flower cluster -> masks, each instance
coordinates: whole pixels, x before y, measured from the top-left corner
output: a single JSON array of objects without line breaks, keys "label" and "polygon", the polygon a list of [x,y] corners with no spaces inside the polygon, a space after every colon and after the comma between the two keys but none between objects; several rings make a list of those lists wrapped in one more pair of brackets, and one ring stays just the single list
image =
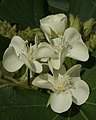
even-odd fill
[{"label": "flower cluster", "polygon": [[66,71],[66,69],[64,65],[64,61],[66,57],[69,57],[78,60],[83,61],[87,61],[89,57],[88,50],[82,39],[80,34],[75,28],[71,27],[67,28],[67,16],[63,14],[57,14],[55,15],[51,15],[44,18],[40,20],[40,26],[42,30],[43,31],[47,41],[45,42],[38,43],[38,36],[35,36],[35,44],[33,45],[27,41],[24,41],[21,37],[17,36],[13,37],[9,46],[6,50],[3,57],[3,65],[5,69],[11,72],[13,72],[19,70],[24,64],[32,71],[37,73],[41,73],[43,68],[42,67],[42,63],[44,62],[48,65],[51,72],[51,74],[48,73],[44,74],[40,74],[32,81],[32,85],[36,86],[37,87],[43,88],[51,90],[51,94],[49,99],[47,105],[51,105],[51,107],[54,112],[61,113],[66,111],[71,107],[72,103],[73,102],[78,105],[85,103],[89,96],[89,88],[86,82],[80,79],[80,73],[81,65],[79,64],[73,66],[73,67]]}]

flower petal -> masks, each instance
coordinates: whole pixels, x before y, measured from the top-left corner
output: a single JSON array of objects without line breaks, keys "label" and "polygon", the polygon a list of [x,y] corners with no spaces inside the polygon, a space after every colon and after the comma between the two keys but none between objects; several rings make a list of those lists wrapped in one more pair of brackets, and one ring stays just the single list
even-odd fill
[{"label": "flower petal", "polygon": [[65,41],[69,43],[69,46],[70,44],[72,48],[70,48],[68,53],[67,56],[77,60],[83,61],[87,61],[89,57],[88,50],[88,49],[85,44],[81,38],[81,36],[79,32],[74,28],[70,27],[71,28],[66,29],[64,33],[64,35]]},{"label": "flower petal", "polygon": [[80,74],[81,66],[82,65],[78,64],[76,65],[75,65],[68,70],[65,74],[67,74],[71,76],[72,77],[80,77]]},{"label": "flower petal", "polygon": [[73,89],[71,90],[73,97],[73,102],[78,105],[80,105],[84,103],[85,103],[89,96],[89,88],[86,82],[82,80],[74,80],[75,89]]},{"label": "flower petal", "polygon": [[21,37],[17,36],[14,36],[11,41],[10,45],[8,45],[14,47],[15,51],[17,55],[18,56],[22,49],[24,49],[26,41],[24,41]]},{"label": "flower petal", "polygon": [[28,61],[28,60],[24,54],[21,54],[21,58],[24,63],[25,63],[28,68],[34,72],[38,73],[42,72],[42,66],[39,62],[34,60],[30,61]]},{"label": "flower petal", "polygon": [[32,82],[33,85],[37,87],[44,88],[48,89],[53,90],[53,86],[48,80],[48,79],[52,80],[51,79],[53,80],[53,77],[49,74],[42,74],[44,75],[40,75],[35,78]]},{"label": "flower petal", "polygon": [[50,60],[50,64],[51,64],[53,68],[58,70],[60,68],[61,64],[61,56],[58,57],[60,58],[55,58]]},{"label": "flower petal", "polygon": [[59,70],[64,61],[66,53],[66,48],[65,48],[60,52],[62,53],[57,54],[55,58],[54,56],[50,59],[50,63],[54,69]]},{"label": "flower petal", "polygon": [[43,72],[42,71],[42,66],[39,62],[34,60],[34,62],[33,60],[31,64],[32,70],[33,71],[37,73]]},{"label": "flower petal", "polygon": [[7,48],[4,54],[3,59],[3,65],[6,70],[10,72],[14,72],[21,68],[21,66],[25,63],[21,60],[19,59],[21,58],[18,58],[15,51],[13,47],[8,47],[10,48]]},{"label": "flower petal", "polygon": [[[23,54],[20,55],[22,60],[27,67],[31,70],[33,71],[31,64],[28,60],[26,56]],[[32,61],[31,60],[31,62],[32,62]]]},{"label": "flower petal", "polygon": [[49,97],[48,106],[50,104],[52,109],[54,112],[61,113],[66,111],[71,107],[72,101],[72,97],[70,92],[68,91],[64,91],[66,92],[56,93],[51,94],[50,99]]},{"label": "flower petal", "polygon": [[57,32],[55,33],[59,35],[63,34],[64,31],[66,27],[67,22],[67,18],[66,15],[62,14],[54,14],[56,15],[51,15],[44,18],[40,20],[42,30],[46,32],[46,33],[50,35],[51,33],[50,28],[55,32]]},{"label": "flower petal", "polygon": [[39,44],[38,48],[35,54],[35,58],[37,59],[44,58],[49,58],[53,56],[54,56],[55,52],[54,54],[54,50],[51,45],[45,42],[41,42],[43,43]]}]

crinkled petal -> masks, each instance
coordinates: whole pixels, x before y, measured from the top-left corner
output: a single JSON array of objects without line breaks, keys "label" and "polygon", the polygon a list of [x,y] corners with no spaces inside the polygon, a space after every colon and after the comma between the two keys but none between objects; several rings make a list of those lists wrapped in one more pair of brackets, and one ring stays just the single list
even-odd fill
[{"label": "crinkled petal", "polygon": [[17,55],[18,56],[21,51],[21,50],[25,48],[25,45],[26,41],[25,41],[20,37],[18,36],[14,36],[11,41],[10,45],[8,45],[14,47],[15,51]]},{"label": "crinkled petal", "polygon": [[79,32],[74,28],[70,27],[71,28],[66,29],[64,33],[64,37],[66,42],[68,42],[71,46],[71,47],[68,52],[67,56],[77,60],[83,61],[87,61],[89,57],[88,50],[88,49],[83,41]]},{"label": "crinkled petal", "polygon": [[50,36],[51,32],[49,28],[52,28],[50,29],[55,30],[53,31],[57,33],[56,34],[60,35],[63,34],[64,31],[66,27],[67,22],[67,18],[66,15],[62,14],[58,14],[54,15],[51,15],[44,18],[40,20],[42,30],[49,34]]},{"label": "crinkled petal", "polygon": [[89,88],[86,82],[82,80],[74,80],[74,83],[75,89],[73,89],[71,90],[73,97],[73,102],[78,105],[80,105],[84,103],[85,103],[89,96]]},{"label": "crinkled petal", "polygon": [[21,59],[20,61],[20,58],[18,58],[15,51],[13,47],[8,47],[10,48],[7,48],[4,54],[3,59],[3,65],[6,70],[10,72],[15,72],[15,71],[19,70],[24,63]]},{"label": "crinkled petal", "polygon": [[66,111],[71,107],[72,101],[72,97],[70,92],[68,91],[64,91],[66,92],[56,93],[51,94],[50,99],[49,97],[48,106],[50,104],[52,109],[54,112],[61,113]]},{"label": "crinkled petal", "polygon": [[82,65],[78,64],[76,65],[75,65],[68,70],[65,74],[67,74],[71,76],[72,77],[80,77],[80,74],[81,66]]},{"label": "crinkled petal", "polygon": [[[40,75],[35,78],[32,82],[33,85],[37,87],[44,88],[48,89],[53,90],[53,85],[47,80],[50,79],[52,82],[53,79],[53,77],[49,74],[42,74],[44,75]],[[51,79],[52,79],[52,80],[51,80]]]},{"label": "crinkled petal", "polygon": [[54,50],[51,45],[45,42],[41,43],[38,47],[37,52],[36,50],[35,57],[36,59],[45,58],[52,58],[50,57],[54,56],[55,52],[54,54]]},{"label": "crinkled petal", "polygon": [[[41,29],[42,29],[47,40],[51,45],[52,43],[51,36],[51,32],[49,28],[45,25],[41,23]],[[45,31],[45,29],[46,29],[46,30]],[[47,31],[49,32],[46,32]]]}]

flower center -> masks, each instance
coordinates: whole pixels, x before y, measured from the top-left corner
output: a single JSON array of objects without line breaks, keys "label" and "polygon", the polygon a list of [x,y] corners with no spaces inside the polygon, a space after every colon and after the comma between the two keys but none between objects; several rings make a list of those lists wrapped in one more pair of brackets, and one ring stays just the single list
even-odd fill
[{"label": "flower center", "polygon": [[34,52],[33,47],[31,43],[29,45],[27,40],[22,50],[21,54],[22,54],[27,58],[29,62],[31,62],[33,58],[33,54]]},{"label": "flower center", "polygon": [[68,75],[63,75],[65,76],[59,75],[58,80],[56,80],[54,87],[55,91],[60,92],[65,91],[69,89],[73,88],[73,85],[70,80],[72,78]]},{"label": "flower center", "polygon": [[54,44],[54,48],[56,52],[56,53],[60,53],[64,48],[68,50],[71,49],[72,49],[72,47],[69,43],[65,41],[63,36],[59,36],[58,38],[54,39],[53,44]]}]

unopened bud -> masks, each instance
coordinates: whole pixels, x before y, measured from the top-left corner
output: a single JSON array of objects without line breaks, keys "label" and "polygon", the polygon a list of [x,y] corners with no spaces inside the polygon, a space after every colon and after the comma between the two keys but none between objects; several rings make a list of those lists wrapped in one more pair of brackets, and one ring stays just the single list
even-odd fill
[{"label": "unopened bud", "polygon": [[92,18],[90,19],[83,24],[83,33],[85,37],[86,37],[91,34],[93,26],[95,23],[94,19]]},{"label": "unopened bud", "polygon": [[96,49],[96,34],[92,34],[90,37],[90,39],[84,43],[87,45],[87,46],[90,52],[93,52],[94,49]]},{"label": "unopened bud", "polygon": [[75,28],[80,32],[81,30],[81,26],[80,19],[76,16],[75,18],[71,13],[69,17],[70,27],[74,27]]}]

